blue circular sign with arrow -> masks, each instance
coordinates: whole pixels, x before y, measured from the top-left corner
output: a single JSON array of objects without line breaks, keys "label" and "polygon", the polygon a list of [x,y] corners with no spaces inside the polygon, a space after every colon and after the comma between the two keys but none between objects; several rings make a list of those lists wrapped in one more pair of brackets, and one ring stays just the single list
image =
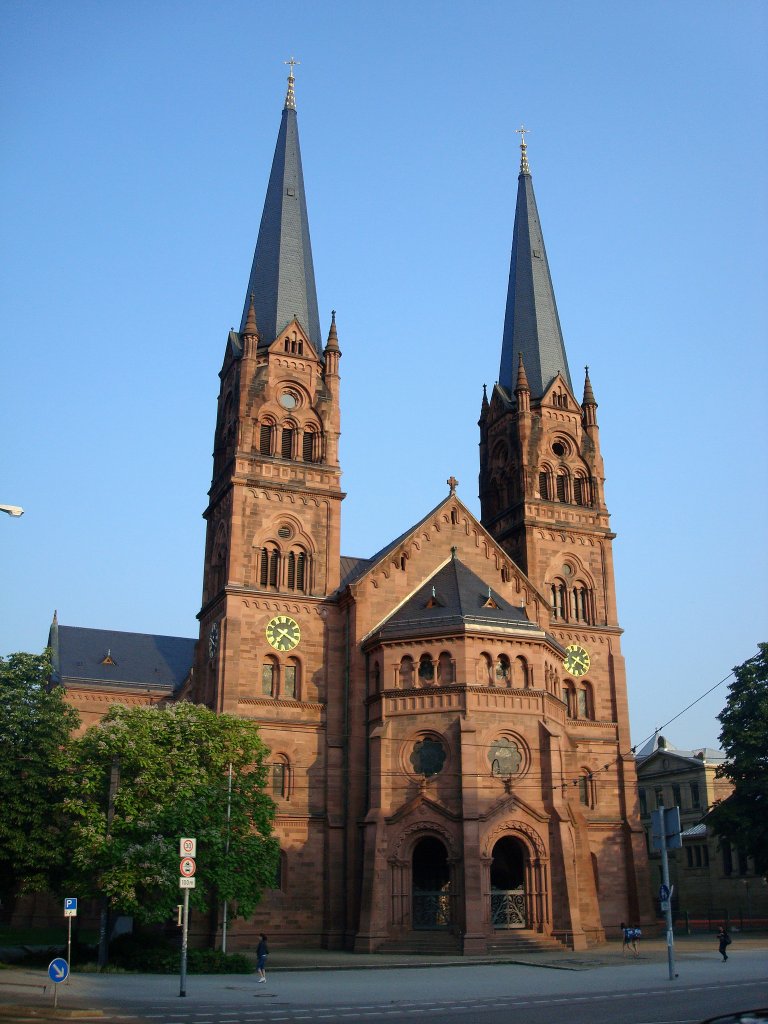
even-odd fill
[{"label": "blue circular sign with arrow", "polygon": [[48,969],[48,975],[53,982],[59,984],[67,979],[69,972],[69,966],[67,961],[63,958],[58,957],[50,962]]}]

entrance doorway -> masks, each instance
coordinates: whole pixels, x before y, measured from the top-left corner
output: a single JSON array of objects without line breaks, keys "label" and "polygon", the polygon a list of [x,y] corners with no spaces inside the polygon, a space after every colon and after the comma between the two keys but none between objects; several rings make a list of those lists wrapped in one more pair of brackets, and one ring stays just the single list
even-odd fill
[{"label": "entrance doorway", "polygon": [[449,928],[451,920],[451,893],[450,870],[446,849],[441,841],[433,837],[425,837],[418,842],[414,848],[412,862],[412,925],[415,930],[440,930]]},{"label": "entrance doorway", "polygon": [[491,887],[491,919],[493,928],[499,930],[529,927],[526,917],[526,894],[525,890],[526,850],[523,844],[517,839],[508,836],[498,840],[493,849],[490,875]]}]

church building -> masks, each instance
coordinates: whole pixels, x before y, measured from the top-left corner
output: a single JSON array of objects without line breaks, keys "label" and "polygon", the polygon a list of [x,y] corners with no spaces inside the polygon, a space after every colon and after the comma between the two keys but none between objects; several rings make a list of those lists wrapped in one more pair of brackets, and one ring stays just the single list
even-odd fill
[{"label": "church building", "polygon": [[[322,328],[317,303],[292,68],[239,329],[230,331],[223,352],[207,524],[199,637],[186,679],[175,661],[165,681],[175,696],[257,722],[270,754],[281,858],[279,882],[263,898],[253,919],[230,926],[234,943],[264,931],[286,943],[370,951],[429,949],[473,954],[526,942],[586,948],[626,921],[647,919],[650,909],[645,836],[640,820],[616,602],[610,528],[595,397],[587,372],[579,399],[569,370],[523,136],[499,381],[482,399],[480,413],[479,520],[462,502],[451,477],[443,501],[367,560],[341,555],[341,355],[334,313]],[[64,679],[65,646],[79,640],[86,664],[85,631],[54,625],[61,677],[77,705],[91,685]]]}]

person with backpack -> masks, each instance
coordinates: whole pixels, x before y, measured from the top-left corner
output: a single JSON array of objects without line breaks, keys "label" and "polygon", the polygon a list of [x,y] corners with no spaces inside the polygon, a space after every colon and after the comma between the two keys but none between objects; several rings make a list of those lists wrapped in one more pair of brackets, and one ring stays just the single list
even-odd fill
[{"label": "person with backpack", "polygon": [[731,943],[731,938],[724,926],[721,926],[718,931],[717,935],[718,943],[718,948],[724,963],[728,960],[727,948]]}]

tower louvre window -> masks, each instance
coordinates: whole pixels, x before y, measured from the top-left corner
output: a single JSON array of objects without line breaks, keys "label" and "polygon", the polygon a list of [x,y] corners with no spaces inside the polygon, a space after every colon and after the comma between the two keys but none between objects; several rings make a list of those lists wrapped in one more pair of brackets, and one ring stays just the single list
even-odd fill
[{"label": "tower louvre window", "polygon": [[259,453],[266,456],[272,455],[272,443],[273,425],[270,423],[264,423],[260,425],[259,444]]},{"label": "tower louvre window", "polygon": [[556,488],[557,500],[561,502],[566,502],[567,498],[566,479],[565,475],[561,473],[556,477]]},{"label": "tower louvre window", "polygon": [[314,451],[314,440],[315,436],[314,432],[305,431],[303,435],[302,446],[302,450],[303,460],[306,462],[315,462]]},{"label": "tower louvre window", "polygon": [[284,459],[292,459],[293,455],[293,441],[294,433],[293,429],[289,427],[285,427],[282,431],[281,444],[281,457]]},{"label": "tower louvre window", "polygon": [[550,500],[549,480],[548,475],[545,471],[539,472],[539,493],[541,498],[545,500]]},{"label": "tower louvre window", "polygon": [[277,587],[279,579],[279,571],[280,555],[278,550],[275,549],[271,551],[269,561],[269,576],[268,583],[270,586]]},{"label": "tower louvre window", "polygon": [[260,556],[260,573],[259,577],[260,585],[265,587],[268,585],[269,563],[269,553],[267,548],[262,548]]},{"label": "tower louvre window", "polygon": [[306,553],[302,551],[298,553],[296,567],[296,589],[302,592],[305,592],[306,584]]},{"label": "tower louvre window", "polygon": [[585,486],[584,488],[585,480],[581,477],[576,477],[574,480],[574,497],[576,505],[585,505]]},{"label": "tower louvre window", "polygon": [[292,550],[287,557],[287,586],[289,590],[294,590],[296,586],[296,558],[295,554]]}]

